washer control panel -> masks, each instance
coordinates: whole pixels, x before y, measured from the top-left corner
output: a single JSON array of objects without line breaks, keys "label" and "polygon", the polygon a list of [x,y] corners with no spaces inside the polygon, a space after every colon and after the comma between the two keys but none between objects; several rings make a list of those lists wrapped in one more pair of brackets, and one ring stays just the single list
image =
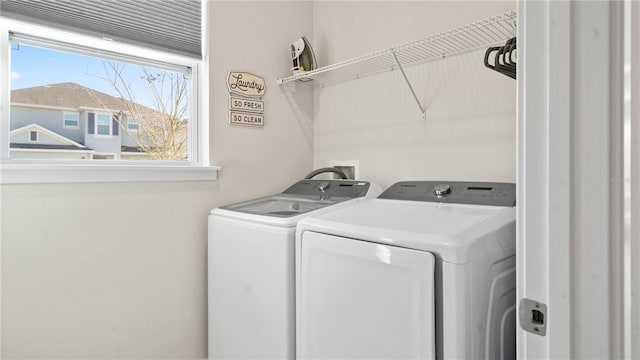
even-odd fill
[{"label": "washer control panel", "polygon": [[515,184],[509,183],[469,182],[441,181],[405,181],[394,184],[380,195],[379,198],[384,199],[405,200],[450,203],[483,205],[504,206],[515,206],[516,202]]},{"label": "washer control panel", "polygon": [[371,184],[367,181],[349,180],[315,180],[309,179],[307,180],[301,180],[283,192],[283,194],[298,195],[320,195],[326,197],[336,197],[353,198],[364,197],[367,193]]}]

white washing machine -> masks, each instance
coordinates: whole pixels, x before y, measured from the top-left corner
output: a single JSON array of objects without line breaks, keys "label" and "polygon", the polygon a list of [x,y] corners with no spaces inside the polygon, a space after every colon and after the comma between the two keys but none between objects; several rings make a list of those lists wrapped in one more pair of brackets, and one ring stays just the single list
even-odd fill
[{"label": "white washing machine", "polygon": [[515,184],[485,183],[410,181],[395,184],[376,199],[366,200],[352,206],[302,220],[298,225],[296,238],[296,359],[513,359],[516,354]]},{"label": "white washing machine", "polygon": [[295,359],[295,326],[294,285],[295,277],[294,244],[296,226],[301,219],[313,214],[319,214],[343,207],[366,198],[374,198],[381,193],[380,187],[367,181],[335,180],[301,180],[282,193],[215,209],[209,215],[208,262],[208,337],[209,359]]}]

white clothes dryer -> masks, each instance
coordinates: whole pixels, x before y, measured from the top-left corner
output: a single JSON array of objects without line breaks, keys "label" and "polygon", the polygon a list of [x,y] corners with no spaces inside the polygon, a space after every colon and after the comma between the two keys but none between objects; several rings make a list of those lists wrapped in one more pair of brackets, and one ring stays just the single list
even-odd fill
[{"label": "white clothes dryer", "polygon": [[515,184],[496,183],[408,181],[395,184],[376,199],[366,200],[352,206],[302,220],[298,225],[296,236],[296,359],[515,359],[516,312],[515,223]]},{"label": "white clothes dryer", "polygon": [[381,193],[380,187],[367,181],[343,180],[301,180],[282,193],[215,209],[209,215],[208,264],[208,341],[209,359],[295,359],[295,318],[294,293],[295,272],[294,243],[296,226],[301,219],[313,214],[320,214],[343,207],[366,198],[374,198]]}]

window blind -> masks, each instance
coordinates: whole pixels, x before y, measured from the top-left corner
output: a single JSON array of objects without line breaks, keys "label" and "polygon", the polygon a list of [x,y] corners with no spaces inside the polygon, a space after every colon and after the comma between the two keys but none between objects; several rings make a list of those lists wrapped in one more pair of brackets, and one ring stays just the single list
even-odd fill
[{"label": "window blind", "polygon": [[31,22],[118,41],[199,58],[201,57],[202,27],[202,7],[201,0],[59,0],[0,0],[0,16]]}]

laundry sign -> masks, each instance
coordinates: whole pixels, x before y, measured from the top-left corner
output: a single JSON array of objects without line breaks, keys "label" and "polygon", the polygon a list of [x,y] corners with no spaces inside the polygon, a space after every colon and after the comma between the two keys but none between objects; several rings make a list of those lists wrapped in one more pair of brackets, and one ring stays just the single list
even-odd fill
[{"label": "laundry sign", "polygon": [[232,110],[246,111],[262,113],[264,112],[264,102],[259,100],[253,100],[245,98],[230,96],[229,99],[229,108]]},{"label": "laundry sign", "polygon": [[262,114],[246,113],[233,111],[229,111],[229,120],[230,124],[249,125],[264,126],[264,117]]},{"label": "laundry sign", "polygon": [[263,97],[266,87],[264,79],[262,77],[246,72],[235,72],[231,71],[228,75],[227,80],[227,86],[230,93],[250,97]]},{"label": "laundry sign", "polygon": [[227,78],[227,86],[229,93],[229,123],[237,125],[264,126],[264,101],[262,101],[266,87],[264,79],[262,77],[246,72],[239,72],[229,71]]}]

